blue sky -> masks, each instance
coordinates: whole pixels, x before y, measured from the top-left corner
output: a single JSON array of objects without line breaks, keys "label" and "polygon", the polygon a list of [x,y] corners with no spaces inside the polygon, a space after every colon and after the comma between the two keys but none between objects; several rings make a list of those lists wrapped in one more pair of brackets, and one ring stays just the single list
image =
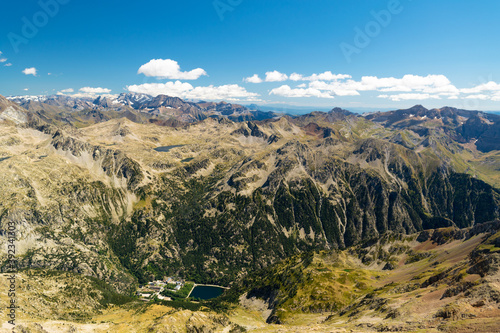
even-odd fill
[{"label": "blue sky", "polygon": [[500,2],[491,0],[478,2],[454,0],[391,0],[387,1],[305,0],[234,0],[164,1],[25,0],[4,2],[0,19],[0,95],[76,94],[80,95],[117,94],[129,91],[173,95],[188,99],[207,99],[274,105],[280,104],[325,107],[340,107],[397,108],[420,104],[428,107],[453,106],[471,109],[500,110],[500,46],[498,42]]}]

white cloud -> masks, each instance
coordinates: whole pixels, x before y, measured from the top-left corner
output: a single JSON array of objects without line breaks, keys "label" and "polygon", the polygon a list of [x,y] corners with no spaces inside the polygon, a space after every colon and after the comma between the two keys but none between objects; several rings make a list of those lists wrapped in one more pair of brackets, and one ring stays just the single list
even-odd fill
[{"label": "white cloud", "polygon": [[131,85],[126,88],[131,92],[136,93],[141,93],[150,95],[155,96],[162,94],[175,97],[180,97],[188,91],[192,90],[193,86],[188,83],[183,83],[179,81],[174,82],[158,83],[149,83],[138,85]]},{"label": "white cloud", "polygon": [[257,75],[259,74],[255,74],[251,77],[248,77],[244,79],[245,82],[254,83],[260,83],[264,81]]},{"label": "white cloud", "polygon": [[385,94],[380,96],[384,98],[396,100],[413,99],[435,99],[441,96],[455,96],[459,94],[460,90],[454,86],[446,76],[442,75],[431,75],[423,76],[407,74],[400,78],[389,77],[363,76],[359,81],[353,80],[351,76],[346,74],[335,74],[330,71],[305,77],[300,74],[294,73],[290,75],[290,79],[294,81],[310,81],[308,85],[302,84],[297,87],[298,89],[293,89],[288,86],[283,86],[272,90],[270,94],[274,94],[291,97],[297,96],[308,97],[357,96],[364,91],[395,92],[399,92],[400,94],[391,95]]},{"label": "white cloud", "polygon": [[[288,80],[295,81],[331,81],[342,80],[351,78],[351,75],[343,74],[333,74],[330,70],[323,73],[317,74],[313,74],[310,76],[305,76],[301,74],[294,72],[288,76],[275,70],[271,72],[267,72],[265,82],[280,82]],[[253,75],[257,77],[257,74]]]},{"label": "white cloud", "polygon": [[187,98],[207,100],[208,99],[223,100],[225,99],[232,100],[236,98],[247,98],[251,100],[258,96],[258,94],[249,92],[244,88],[239,86],[236,84],[230,84],[232,85],[214,86],[211,85],[207,87],[197,87],[187,93]]},{"label": "white cloud", "polygon": [[500,101],[500,93],[496,93],[498,94],[493,95],[491,99],[493,101]]},{"label": "white cloud", "polygon": [[289,78],[290,80],[295,81],[302,81],[303,79],[303,75],[296,73],[292,73]]},{"label": "white cloud", "polygon": [[271,90],[269,94],[272,95],[276,95],[286,97],[308,97],[331,98],[335,98],[331,94],[324,92],[319,91],[321,90],[310,88],[305,89],[303,88],[297,88],[293,89],[287,85],[282,85],[281,87],[277,88]]},{"label": "white cloud", "polygon": [[482,84],[472,88],[460,89],[460,92],[465,93],[479,93],[485,91],[500,91],[500,84],[497,83],[492,81],[489,81],[489,82]]},{"label": "white cloud", "polygon": [[156,83],[149,83],[138,85],[131,85],[126,88],[131,92],[148,94],[154,96],[161,95],[165,95],[187,99],[214,100],[226,100],[235,101],[241,99],[247,101],[258,101],[258,94],[246,91],[246,89],[236,84],[217,86],[204,86],[194,87],[190,84],[177,81],[176,82]]},{"label": "white cloud", "polygon": [[[109,98],[114,99],[112,98],[116,98],[119,96],[116,94],[102,94],[84,93],[77,93],[68,95],[66,95],[75,98],[90,98],[94,99],[98,97],[102,97]],[[57,95],[65,95],[63,94],[57,93],[59,94]]]},{"label": "white cloud", "polygon": [[168,79],[191,80],[195,80],[204,75],[207,75],[206,71],[201,68],[197,68],[188,72],[181,72],[178,62],[170,59],[153,59],[147,63],[141,66],[138,71],[138,74],[143,74],[149,77],[155,77],[161,79]]},{"label": "white cloud", "polygon": [[36,76],[37,74],[37,69],[34,67],[30,68],[25,68],[22,72],[26,75],[31,75]]},{"label": "white cloud", "polygon": [[426,90],[427,93],[436,93],[442,91],[449,92],[454,91],[458,91],[444,75],[433,75],[421,76],[408,74],[399,79],[392,77],[380,78],[373,76],[366,76],[362,77],[358,87],[356,89],[365,91],[369,90],[388,91],[422,91]]},{"label": "white cloud", "polygon": [[27,91],[29,90],[29,88],[25,88],[22,90]]},{"label": "white cloud", "polygon": [[109,94],[111,91],[111,89],[103,88],[99,87],[95,88],[91,87],[84,87],[78,90],[81,91],[81,92],[89,94]]},{"label": "white cloud", "polygon": [[275,70],[275,71],[270,72],[266,72],[266,77],[265,81],[268,82],[279,82],[286,81],[288,78],[288,76]]},{"label": "white cloud", "polygon": [[333,81],[347,79],[351,78],[351,76],[346,74],[334,74],[330,71],[326,71],[326,72],[318,74],[312,74],[312,75],[308,77],[304,77],[303,80],[310,81]]},{"label": "white cloud", "polygon": [[314,81],[308,84],[310,88],[316,89],[324,91],[328,91],[338,96],[355,96],[360,95],[358,91],[354,89],[347,84],[339,82],[333,82],[329,83],[321,81]]},{"label": "white cloud", "polygon": [[[295,72],[289,75],[275,70],[265,73],[265,79],[257,74],[244,78],[243,82],[252,83],[294,81],[300,84],[293,88],[288,85],[281,85],[269,91],[269,95],[288,97],[334,98],[336,96],[359,96],[364,92],[380,92],[379,97],[395,101],[437,99],[455,99],[476,98],[500,101],[500,83],[490,82],[467,89],[459,89],[444,75],[429,74],[424,76],[408,74],[398,78],[392,77],[363,76],[357,80],[353,79],[349,74],[336,74],[330,71],[307,76]],[[154,95],[163,94],[184,98],[213,100],[224,99],[247,98],[248,100],[257,98],[258,94],[252,93],[237,85],[198,87],[176,81],[163,84],[150,84],[134,85],[127,87],[131,91]],[[190,72],[181,72],[177,62],[170,60],[152,60],[138,71],[146,75],[166,78],[173,77],[194,79],[206,74],[201,68]]]},{"label": "white cloud", "polygon": [[74,89],[70,88],[66,89],[64,89],[58,92],[58,94],[60,94],[73,93],[74,91]]},{"label": "white cloud", "polygon": [[468,99],[472,99],[487,100],[492,99],[492,96],[487,95],[483,94],[476,94],[472,95],[469,95],[464,98]]},{"label": "white cloud", "polygon": [[393,101],[412,100],[419,100],[436,99],[440,99],[440,95],[434,95],[418,93],[402,93],[404,94],[386,95],[379,95],[378,98],[382,98],[389,99]]},{"label": "white cloud", "polygon": [[8,67],[12,66],[12,63],[8,63],[3,66]]},{"label": "white cloud", "polygon": [[7,58],[0,58],[0,63],[3,63],[7,61]]}]

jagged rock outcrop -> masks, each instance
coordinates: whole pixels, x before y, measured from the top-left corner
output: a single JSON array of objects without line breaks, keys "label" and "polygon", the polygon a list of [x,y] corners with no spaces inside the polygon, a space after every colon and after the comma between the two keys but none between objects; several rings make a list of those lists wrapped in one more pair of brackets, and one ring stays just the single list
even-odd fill
[{"label": "jagged rock outcrop", "polygon": [[101,168],[110,177],[115,176],[126,179],[129,190],[136,190],[144,176],[138,163],[128,157],[123,153],[117,150],[112,150],[97,146],[93,146],[87,143],[81,142],[73,138],[65,136],[61,131],[57,131],[53,136],[51,144],[57,150],[71,153],[73,156],[78,157],[88,154],[94,161],[99,162]]}]

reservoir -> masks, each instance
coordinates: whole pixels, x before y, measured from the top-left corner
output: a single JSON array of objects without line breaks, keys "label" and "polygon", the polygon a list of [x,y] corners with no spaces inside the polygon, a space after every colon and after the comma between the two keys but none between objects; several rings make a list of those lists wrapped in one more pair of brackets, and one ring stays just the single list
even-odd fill
[{"label": "reservoir", "polygon": [[190,295],[191,298],[206,300],[214,298],[219,296],[223,293],[224,289],[224,288],[213,286],[198,286],[197,284],[193,290]]},{"label": "reservoir", "polygon": [[169,146],[165,146],[154,148],[155,151],[160,152],[169,152],[171,149],[184,146],[185,145],[171,145]]}]

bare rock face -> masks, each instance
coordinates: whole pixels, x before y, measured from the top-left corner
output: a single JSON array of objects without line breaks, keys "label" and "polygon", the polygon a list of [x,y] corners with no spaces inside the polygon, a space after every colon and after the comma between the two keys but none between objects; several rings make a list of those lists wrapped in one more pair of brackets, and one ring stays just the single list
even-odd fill
[{"label": "bare rock face", "polygon": [[25,124],[28,120],[28,116],[26,110],[20,107],[16,104],[8,100],[2,96],[0,96],[0,120],[4,120],[12,122],[16,124]]},{"label": "bare rock face", "polygon": [[103,171],[109,176],[115,176],[126,179],[129,189],[136,189],[139,183],[142,181],[143,177],[139,164],[133,160],[129,158],[123,153],[117,150],[111,150],[97,146],[93,146],[87,143],[81,142],[73,138],[64,135],[62,132],[59,131],[54,134],[51,144],[56,150],[60,150],[64,152],[68,152],[75,157],[80,157],[84,154],[90,155],[91,159],[99,164]]}]

